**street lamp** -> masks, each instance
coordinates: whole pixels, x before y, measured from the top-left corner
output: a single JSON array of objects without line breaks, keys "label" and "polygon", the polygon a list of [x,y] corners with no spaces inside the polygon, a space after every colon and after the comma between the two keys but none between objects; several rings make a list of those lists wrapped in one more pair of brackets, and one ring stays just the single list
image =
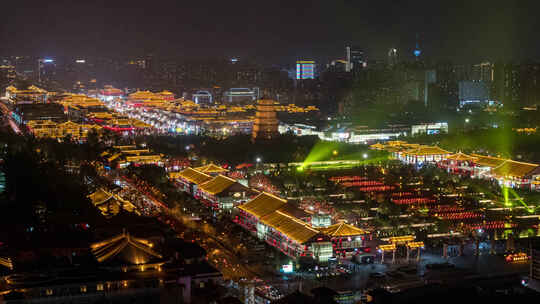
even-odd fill
[{"label": "street lamp", "polygon": [[468,119],[467,117],[465,120],[465,123],[469,123],[470,121],[469,117]]},{"label": "street lamp", "polygon": [[260,163],[262,161],[261,157],[257,157],[256,160],[257,163]]},{"label": "street lamp", "polygon": [[367,159],[368,158],[368,154],[366,153],[365,153],[362,155],[364,159]]}]

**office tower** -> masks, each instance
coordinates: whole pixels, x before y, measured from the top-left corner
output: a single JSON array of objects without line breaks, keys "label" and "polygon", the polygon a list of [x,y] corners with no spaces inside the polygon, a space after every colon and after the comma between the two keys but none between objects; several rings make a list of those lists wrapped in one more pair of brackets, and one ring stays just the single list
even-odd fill
[{"label": "office tower", "polygon": [[347,62],[346,67],[346,71],[349,72],[360,69],[366,66],[366,61],[364,53],[364,51],[360,49],[360,48],[347,46],[346,49],[346,60]]},{"label": "office tower", "polygon": [[315,61],[307,60],[301,60],[296,62],[296,79],[300,80],[309,79],[315,79]]}]

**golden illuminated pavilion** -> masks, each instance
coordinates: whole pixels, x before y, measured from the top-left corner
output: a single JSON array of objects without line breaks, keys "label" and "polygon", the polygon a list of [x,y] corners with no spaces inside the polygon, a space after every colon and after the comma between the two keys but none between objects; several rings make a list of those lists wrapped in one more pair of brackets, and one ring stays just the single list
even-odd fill
[{"label": "golden illuminated pavilion", "polygon": [[145,239],[133,237],[128,232],[124,231],[122,233],[109,239],[95,243],[90,246],[92,253],[98,262],[121,267],[126,271],[134,269],[143,271],[147,269],[158,269],[164,263],[163,256],[158,252],[153,249],[154,244]]},{"label": "golden illuminated pavilion", "polygon": [[130,202],[121,198],[121,197],[115,194],[111,193],[101,188],[96,191],[88,196],[94,206],[99,209],[104,216],[109,217],[116,215],[122,210],[135,213],[140,214],[136,209],[136,207]]},{"label": "golden illuminated pavilion", "polygon": [[65,106],[69,106],[79,108],[98,107],[102,107],[106,105],[103,102],[96,98],[89,97],[85,95],[81,94],[70,94],[59,101],[59,103]]},{"label": "golden illuminated pavilion", "polygon": [[15,99],[32,101],[37,102],[45,102],[49,93],[45,90],[35,86],[31,85],[25,89],[20,90],[13,86],[8,86],[6,89],[6,96],[10,99]]},{"label": "golden illuminated pavilion", "polygon": [[286,204],[288,204],[286,200],[272,194],[266,192],[262,192],[252,200],[242,205],[239,205],[237,208],[257,218],[261,218],[277,210]]},{"label": "golden illuminated pavilion", "polygon": [[452,155],[446,157],[447,160],[461,162],[465,161],[469,162],[473,162],[479,159],[477,157],[465,154],[461,152],[459,152]]},{"label": "golden illuminated pavilion", "polygon": [[[199,189],[212,195],[216,195],[219,194],[224,191],[228,188],[237,183],[237,181],[231,178],[221,175],[219,175],[214,178],[208,181],[201,184],[200,183]],[[246,186],[241,186],[244,187]]]},{"label": "golden illuminated pavilion", "polygon": [[128,95],[128,99],[133,100],[141,100],[155,98],[156,96],[155,94],[150,91],[137,91]]},{"label": "golden illuminated pavilion", "polygon": [[364,235],[368,233],[364,230],[344,222],[341,222],[330,226],[318,228],[320,232],[331,237],[350,237]]},{"label": "golden illuminated pavilion", "polygon": [[52,121],[48,120],[32,120],[27,123],[27,127],[34,136],[38,138],[51,138],[60,139],[65,137],[69,135],[74,139],[81,140],[85,140],[88,134],[91,130],[100,131],[101,127],[97,125],[78,124],[74,122],[70,121],[62,123],[56,123]]},{"label": "golden illuminated pavilion", "polygon": [[299,244],[304,244],[309,241],[314,237],[319,234],[319,231],[313,228],[307,223],[303,221],[285,213],[278,210],[261,218],[260,221],[261,223],[278,231],[284,235],[288,238],[295,241]]},{"label": "golden illuminated pavilion", "polygon": [[201,184],[212,179],[212,177],[211,176],[204,173],[191,168],[187,168],[177,173],[171,173],[170,176],[174,178],[179,178],[184,180],[190,183],[197,184]]}]

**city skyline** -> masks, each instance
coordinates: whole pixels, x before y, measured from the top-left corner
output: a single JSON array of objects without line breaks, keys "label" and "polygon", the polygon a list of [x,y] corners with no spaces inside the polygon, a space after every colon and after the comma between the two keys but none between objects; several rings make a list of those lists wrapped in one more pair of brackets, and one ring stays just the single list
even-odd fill
[{"label": "city skyline", "polygon": [[247,57],[267,63],[284,63],[307,57],[322,62],[344,57],[343,46],[352,45],[362,47],[369,59],[383,60],[389,48],[397,48],[401,58],[413,58],[413,51],[418,43],[425,59],[465,62],[491,60],[535,60],[540,44],[531,38],[539,24],[528,13],[539,6],[531,1],[516,3],[497,1],[453,2],[436,3],[417,1],[413,4],[396,1],[380,1],[376,3],[365,3],[342,1],[335,3],[298,1],[263,4],[240,1],[229,3],[202,2],[186,4],[164,1],[151,4],[141,1],[106,3],[66,3],[54,0],[43,4],[26,1],[7,4],[6,11],[16,11],[18,14],[8,14],[4,19],[1,34],[4,55],[73,56],[112,56],[125,55],[140,56],[148,53],[185,58],[210,57]]}]

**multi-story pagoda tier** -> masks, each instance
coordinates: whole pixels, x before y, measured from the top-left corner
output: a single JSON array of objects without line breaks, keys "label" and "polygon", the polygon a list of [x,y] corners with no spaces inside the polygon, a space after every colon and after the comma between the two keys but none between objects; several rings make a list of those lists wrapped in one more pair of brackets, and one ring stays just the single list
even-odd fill
[{"label": "multi-story pagoda tier", "polygon": [[254,140],[266,140],[274,138],[278,135],[278,121],[275,109],[275,101],[270,99],[262,99],[258,101],[256,107],[256,113],[255,120],[253,125],[252,138]]}]

